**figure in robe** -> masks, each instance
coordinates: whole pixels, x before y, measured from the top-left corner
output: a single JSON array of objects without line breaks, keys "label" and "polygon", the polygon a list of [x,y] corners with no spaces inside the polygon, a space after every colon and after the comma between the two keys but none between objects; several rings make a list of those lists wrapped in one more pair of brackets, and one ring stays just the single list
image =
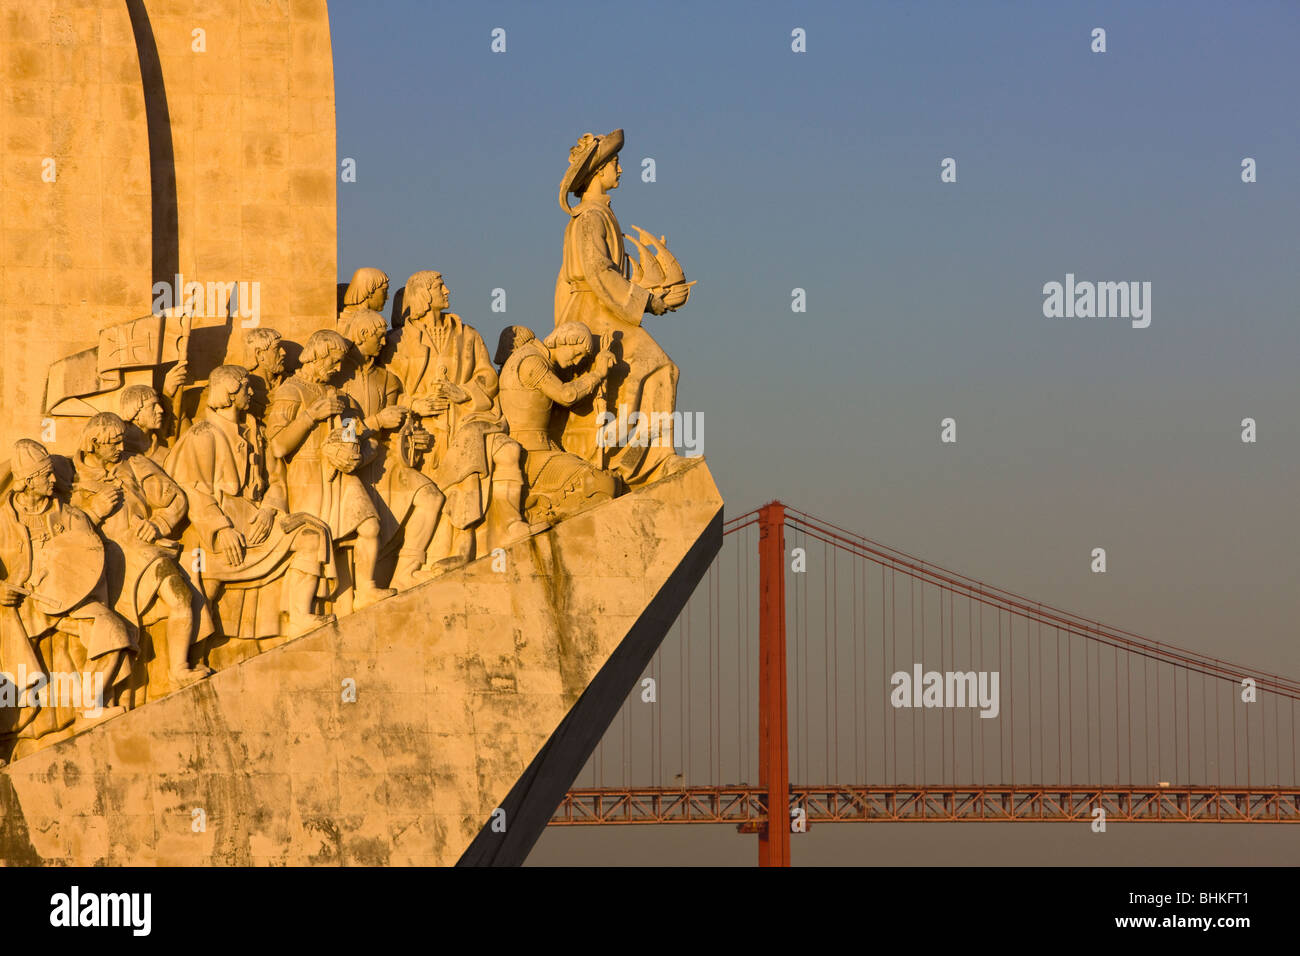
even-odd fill
[{"label": "figure in robe", "polygon": [[[376,583],[381,529],[378,511],[356,472],[362,460],[361,445],[367,438],[363,413],[352,397],[334,385],[350,343],[334,330],[319,330],[309,337],[300,356],[300,370],[273,391],[264,429],[270,453],[285,464],[283,472],[290,510],[319,516],[328,526],[336,548],[344,542],[352,545],[354,568],[353,609],[363,608],[397,593]],[[336,430],[355,447],[347,449],[325,441]]]},{"label": "figure in robe", "polygon": [[85,426],[75,458],[76,477],[70,501],[93,518],[105,540],[107,595],[115,610],[135,631],[133,637],[138,643],[140,626],[166,618],[166,642],[170,675],[179,686],[191,683],[213,673],[207,667],[189,665],[192,644],[211,635],[213,625],[204,600],[179,567],[180,543],[171,537],[185,521],[188,504],[183,490],[152,459],[143,454],[127,454],[125,447],[126,424],[116,414],[105,412],[93,416]]},{"label": "figure in robe", "polygon": [[258,326],[245,333],[244,344],[246,354],[252,359],[249,375],[252,395],[248,414],[259,423],[265,423],[271,393],[278,388],[285,378],[286,356],[281,334],[275,329],[265,326]]},{"label": "figure in robe", "polygon": [[380,564],[386,564],[395,551],[396,564],[390,584],[399,590],[408,588],[431,575],[422,569],[445,499],[435,483],[413,466],[416,453],[432,450],[434,436],[417,425],[417,419],[403,402],[403,386],[399,377],[376,363],[385,345],[387,324],[382,314],[363,308],[347,308],[340,317],[340,332],[352,343],[351,372],[342,387],[360,409],[368,441],[358,475],[371,492],[379,512],[381,525]]},{"label": "figure in robe", "polygon": [[182,435],[168,459],[166,470],[187,494],[189,521],[181,542],[187,557],[199,549],[201,558],[184,563],[216,613],[216,602],[225,590],[246,591],[255,604],[251,634],[236,627],[222,628],[227,635],[258,639],[282,634],[280,611],[288,613],[287,636],[296,636],[335,618],[314,612],[319,581],[334,578],[329,528],[315,515],[288,512],[288,498],[282,482],[269,480],[260,430],[246,415],[252,393],[246,368],[227,364],[212,371],[209,383],[207,416]]},{"label": "figure in robe", "polygon": [[480,334],[447,309],[450,295],[440,273],[428,270],[411,275],[405,288],[402,325],[391,336],[389,369],[398,376],[422,424],[434,437],[434,446],[423,467],[447,499],[429,554],[436,568],[449,569],[531,533],[522,516],[524,479],[521,446],[511,438],[498,401],[498,378]]}]

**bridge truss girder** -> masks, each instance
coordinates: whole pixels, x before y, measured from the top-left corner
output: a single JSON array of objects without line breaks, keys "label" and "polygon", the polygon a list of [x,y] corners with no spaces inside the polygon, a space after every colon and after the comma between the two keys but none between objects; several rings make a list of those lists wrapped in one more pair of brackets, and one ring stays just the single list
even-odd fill
[{"label": "bridge truss girder", "polygon": [[[808,823],[853,822],[1092,822],[1096,808],[1104,809],[1106,822],[1163,823],[1300,823],[1300,788],[1130,787],[1107,788],[1046,786],[1005,787],[807,786],[790,785],[790,808],[803,808]],[[766,789],[749,785],[683,788],[602,788],[570,790],[553,815],[550,826],[688,823],[733,824],[745,832],[763,833],[767,827]]]}]

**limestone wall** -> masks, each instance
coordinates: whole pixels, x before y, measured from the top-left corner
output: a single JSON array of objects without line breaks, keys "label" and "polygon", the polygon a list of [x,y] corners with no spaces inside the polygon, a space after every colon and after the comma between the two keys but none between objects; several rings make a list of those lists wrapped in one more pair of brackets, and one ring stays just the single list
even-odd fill
[{"label": "limestone wall", "polygon": [[13,439],[40,435],[40,415],[47,367],[58,358],[95,344],[98,328],[149,313],[152,278],[150,172],[144,90],[130,16],[123,0],[74,3],[51,0],[3,0],[0,8],[0,292],[0,458],[6,458]]},{"label": "limestone wall", "polygon": [[[260,320],[298,341],[334,320],[336,291],[335,133],[332,59],[326,0],[0,0],[0,311],[0,458],[17,437],[38,437],[46,370],[53,361],[97,344],[98,329],[150,313],[153,283],[180,274],[188,281],[259,282]],[[54,182],[47,182],[47,160],[53,160]],[[208,356],[209,367],[225,356]]]}]

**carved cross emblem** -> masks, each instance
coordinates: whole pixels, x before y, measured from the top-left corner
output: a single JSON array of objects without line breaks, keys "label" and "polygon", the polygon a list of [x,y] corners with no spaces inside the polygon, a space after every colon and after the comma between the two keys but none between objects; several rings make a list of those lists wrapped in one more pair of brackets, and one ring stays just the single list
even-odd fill
[{"label": "carved cross emblem", "polygon": [[137,322],[128,325],[115,327],[104,331],[107,341],[101,345],[101,353],[104,359],[102,364],[106,367],[118,367],[153,364],[157,354],[154,330]]}]

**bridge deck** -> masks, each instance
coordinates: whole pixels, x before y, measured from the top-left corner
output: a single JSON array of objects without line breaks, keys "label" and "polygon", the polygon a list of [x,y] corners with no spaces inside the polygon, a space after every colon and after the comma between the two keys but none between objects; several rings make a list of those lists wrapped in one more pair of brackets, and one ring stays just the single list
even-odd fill
[{"label": "bridge deck", "polygon": [[[1089,822],[1096,807],[1104,808],[1106,823],[1129,822],[1300,823],[1300,788],[1133,787],[1008,787],[790,786],[790,806],[804,808],[808,822]],[[749,830],[766,824],[765,791],[755,785],[684,788],[602,788],[569,790],[549,824],[559,826],[610,824],[727,823]]]}]

